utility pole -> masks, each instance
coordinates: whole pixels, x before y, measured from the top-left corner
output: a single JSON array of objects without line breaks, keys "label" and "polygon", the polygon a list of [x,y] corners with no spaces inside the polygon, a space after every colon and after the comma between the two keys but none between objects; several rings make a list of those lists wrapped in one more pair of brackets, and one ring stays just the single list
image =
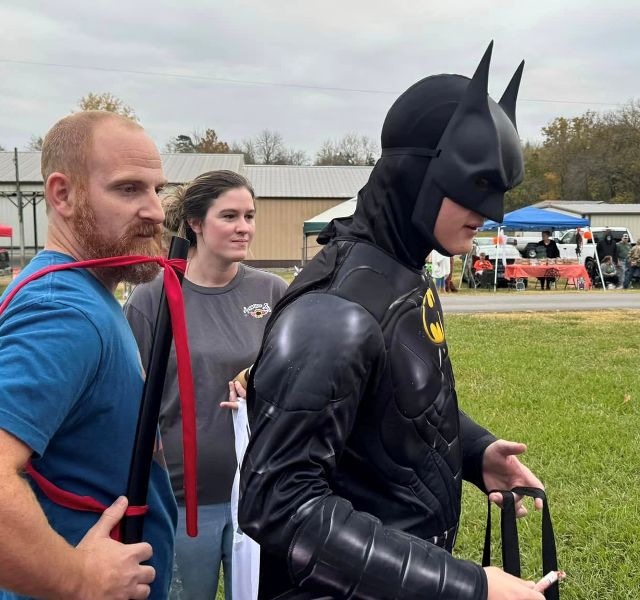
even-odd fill
[{"label": "utility pole", "polygon": [[18,208],[19,222],[20,246],[21,268],[24,268],[26,260],[25,256],[24,235],[24,227],[23,204],[22,194],[21,192],[19,174],[18,152],[17,147],[14,150],[14,159],[16,178],[16,187]]},{"label": "utility pole", "polygon": [[33,213],[33,220],[34,242],[34,256],[38,251],[38,241],[37,218],[36,196],[34,193],[32,197]]}]

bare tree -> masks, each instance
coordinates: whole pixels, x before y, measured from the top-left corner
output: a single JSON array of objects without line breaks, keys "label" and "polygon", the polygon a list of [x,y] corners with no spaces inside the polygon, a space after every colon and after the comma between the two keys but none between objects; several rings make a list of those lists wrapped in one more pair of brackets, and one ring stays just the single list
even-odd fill
[{"label": "bare tree", "polygon": [[231,153],[244,154],[244,162],[247,164],[256,164],[256,152],[255,145],[252,139],[243,139],[241,143],[234,142],[231,147]]},{"label": "bare tree", "polygon": [[336,140],[329,139],[324,141],[316,156],[315,164],[324,166],[331,165],[345,165],[350,166],[367,165],[371,166],[375,163],[379,150],[377,144],[370,138],[366,136],[353,133],[348,133],[340,139]]},{"label": "bare tree", "polygon": [[27,145],[27,151],[41,151],[43,144],[43,137],[41,136],[32,135],[28,144]]},{"label": "bare tree", "polygon": [[231,152],[238,153],[242,153],[246,164],[283,165],[306,165],[310,164],[309,158],[303,150],[299,150],[292,147],[288,148],[285,147],[282,136],[277,132],[268,130],[264,130],[254,138],[246,139],[239,143],[235,141],[231,146]]},{"label": "bare tree", "polygon": [[267,165],[272,164],[283,164],[282,160],[285,153],[282,136],[277,132],[268,130],[264,130],[254,139],[255,151],[255,155],[259,163]]},{"label": "bare tree", "polygon": [[294,148],[290,148],[285,150],[281,156],[277,159],[277,164],[290,165],[301,166],[305,166],[310,164],[310,160],[308,156],[305,151],[301,150],[297,150]]},{"label": "bare tree", "polygon": [[97,94],[90,92],[79,100],[78,107],[80,111],[98,110],[112,112],[138,122],[139,120],[134,111],[131,107],[127,105],[121,100],[109,92]]}]

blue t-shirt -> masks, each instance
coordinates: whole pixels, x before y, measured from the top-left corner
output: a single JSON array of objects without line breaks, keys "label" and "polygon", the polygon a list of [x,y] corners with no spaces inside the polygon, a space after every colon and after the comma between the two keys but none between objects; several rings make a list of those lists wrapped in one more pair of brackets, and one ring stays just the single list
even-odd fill
[{"label": "blue t-shirt", "polygon": [[[0,318],[0,426],[34,450],[33,464],[36,471],[64,490],[81,495],[88,495],[108,506],[126,491],[130,462],[144,380],[144,373],[135,341],[117,299],[86,269],[71,269],[49,274],[28,284],[16,295]],[[145,518],[144,539],[154,547],[151,563],[157,572],[150,598],[167,598],[170,583],[177,510],[161,450],[154,455],[148,497],[149,511]],[[52,527],[72,545],[76,545],[100,516],[93,513],[73,511],[51,503],[34,484],[34,490]],[[72,262],[73,258],[57,252],[43,251],[23,270],[18,280],[51,264]],[[0,591],[0,598],[16,598],[13,594]]]}]

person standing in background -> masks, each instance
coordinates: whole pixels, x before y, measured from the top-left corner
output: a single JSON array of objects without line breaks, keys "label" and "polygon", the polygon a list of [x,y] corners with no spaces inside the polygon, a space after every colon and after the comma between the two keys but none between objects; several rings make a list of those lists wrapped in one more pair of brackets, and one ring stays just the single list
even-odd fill
[{"label": "person standing in background", "polygon": [[455,260],[455,256],[450,256],[450,271],[448,275],[445,280],[445,291],[454,293],[459,292],[453,281],[454,266]]},{"label": "person standing in background", "polygon": [[640,245],[636,244],[631,250],[628,255],[625,276],[623,285],[624,289],[628,289],[630,286],[633,278],[636,277],[640,278]]},{"label": "person standing in background", "polygon": [[582,253],[583,245],[583,238],[582,233],[580,228],[578,228],[576,232],[575,244],[576,246],[575,250],[576,256],[579,259]]},{"label": "person standing in background", "polygon": [[[556,243],[551,237],[551,231],[542,231],[542,240],[538,244],[538,248],[542,249],[544,255],[546,253],[546,258],[551,259],[560,258],[560,253]],[[544,290],[546,285],[547,290],[551,289],[550,285],[555,282],[555,277],[543,277],[539,279],[541,285],[541,289]]]},{"label": "person standing in background", "polygon": [[[232,484],[237,467],[231,411],[219,406],[229,399],[231,381],[234,376],[253,362],[260,346],[265,325],[274,306],[286,290],[286,283],[278,276],[243,265],[255,232],[255,197],[252,187],[245,178],[231,171],[212,171],[201,175],[192,182],[173,191],[169,213],[179,225],[179,231],[189,239],[192,248],[183,284],[183,290],[195,388],[198,435],[198,494],[200,531],[197,538],[187,538],[184,532],[185,519],[180,414],[175,354],[173,349],[169,361],[160,417],[160,426],[173,489],[179,504],[178,532],[176,540],[176,560],[170,597],[185,600],[212,600],[216,595],[220,565],[223,565],[226,600],[231,598],[231,560],[233,533],[230,502]],[[158,279],[135,289],[125,307],[125,313],[138,343],[144,365],[148,360],[151,340],[160,297],[162,279]]]},{"label": "person standing in background", "polygon": [[626,232],[622,236],[621,241],[616,244],[618,252],[618,273],[619,281],[618,290],[623,287],[622,283],[624,282],[627,268],[627,260],[632,247],[630,243],[629,236]]},{"label": "person standing in background", "polygon": [[616,266],[618,262],[618,248],[610,229],[605,229],[604,236],[596,245],[597,258],[600,263],[604,262],[604,261],[607,256],[611,256],[613,262]]},{"label": "person standing in background", "polygon": [[435,250],[431,251],[432,276],[436,283],[436,287],[438,291],[445,292],[445,282],[450,273],[451,265],[450,257],[441,254]]}]

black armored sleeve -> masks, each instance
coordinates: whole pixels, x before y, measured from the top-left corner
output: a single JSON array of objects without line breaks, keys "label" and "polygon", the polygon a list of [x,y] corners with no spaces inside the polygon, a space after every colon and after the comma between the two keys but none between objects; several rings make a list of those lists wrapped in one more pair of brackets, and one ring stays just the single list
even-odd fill
[{"label": "black armored sleeve", "polygon": [[479,565],[456,559],[443,549],[398,530],[385,527],[375,516],[354,510],[350,502],[332,492],[331,480],[359,410],[366,410],[366,393],[384,367],[385,349],[379,325],[367,311],[357,304],[327,294],[309,293],[296,300],[281,313],[263,342],[263,352],[255,368],[253,387],[249,393],[252,435],[242,468],[239,519],[241,528],[259,543],[264,551],[286,563],[287,584],[310,598],[326,597],[364,599],[483,600],[487,597],[486,575]]}]

